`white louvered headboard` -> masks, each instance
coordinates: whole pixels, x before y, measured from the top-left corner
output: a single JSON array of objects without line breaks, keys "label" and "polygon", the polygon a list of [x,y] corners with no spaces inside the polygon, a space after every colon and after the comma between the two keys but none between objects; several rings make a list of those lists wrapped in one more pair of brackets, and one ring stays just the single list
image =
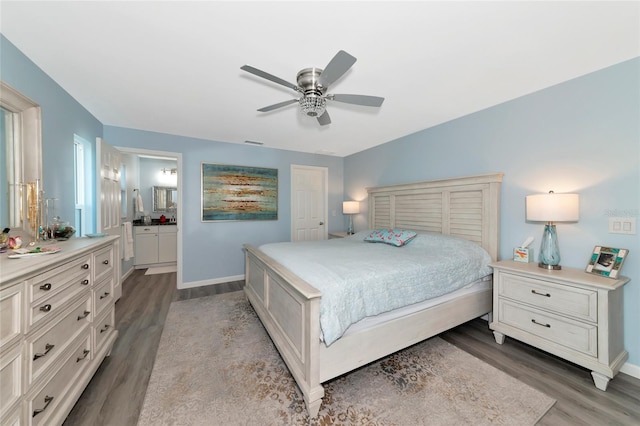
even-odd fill
[{"label": "white louvered headboard", "polygon": [[489,253],[494,261],[499,259],[500,207],[500,190],[503,173],[491,174],[420,182],[379,187],[367,188],[369,208],[369,227],[373,229],[378,228],[398,228],[426,232],[433,232],[452,235],[470,240],[479,244]]}]

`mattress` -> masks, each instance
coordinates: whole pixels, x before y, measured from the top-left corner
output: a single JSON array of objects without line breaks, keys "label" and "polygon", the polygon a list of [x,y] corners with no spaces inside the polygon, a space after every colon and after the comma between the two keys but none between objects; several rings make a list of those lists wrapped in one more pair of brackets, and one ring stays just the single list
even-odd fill
[{"label": "mattress", "polygon": [[410,315],[415,313],[455,299],[464,296],[492,289],[492,276],[488,275],[462,288],[438,297],[434,298],[399,308],[373,316],[367,317],[350,326],[345,332],[343,336],[363,330],[393,320]]}]

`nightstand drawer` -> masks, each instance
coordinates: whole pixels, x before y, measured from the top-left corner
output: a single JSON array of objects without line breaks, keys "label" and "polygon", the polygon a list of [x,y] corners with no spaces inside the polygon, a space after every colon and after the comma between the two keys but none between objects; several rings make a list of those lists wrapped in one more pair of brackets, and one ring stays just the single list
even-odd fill
[{"label": "nightstand drawer", "polygon": [[555,343],[591,356],[597,357],[597,326],[576,321],[538,310],[536,308],[520,305],[501,299],[499,303],[499,316],[498,321]]},{"label": "nightstand drawer", "polygon": [[540,280],[536,280],[514,274],[500,273],[498,281],[498,290],[500,297],[505,297],[520,302],[536,306],[546,310],[552,311],[564,316],[571,316],[578,319],[597,322],[597,292],[569,286],[556,284]]}]

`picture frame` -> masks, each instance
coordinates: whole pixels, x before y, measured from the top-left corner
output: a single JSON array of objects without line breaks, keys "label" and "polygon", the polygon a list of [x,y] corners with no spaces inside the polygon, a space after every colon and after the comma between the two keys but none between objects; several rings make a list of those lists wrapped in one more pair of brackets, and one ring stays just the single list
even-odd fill
[{"label": "picture frame", "polygon": [[595,246],[589,262],[586,268],[586,272],[610,278],[617,278],[621,270],[623,262],[628,254],[629,250],[602,246]]},{"label": "picture frame", "polygon": [[274,220],[278,220],[278,170],[272,168],[210,163],[201,162],[201,222]]}]

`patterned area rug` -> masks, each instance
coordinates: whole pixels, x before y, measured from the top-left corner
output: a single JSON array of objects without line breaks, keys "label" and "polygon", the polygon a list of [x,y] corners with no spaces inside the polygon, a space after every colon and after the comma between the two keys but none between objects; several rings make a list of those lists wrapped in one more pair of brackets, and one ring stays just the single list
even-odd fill
[{"label": "patterned area rug", "polygon": [[550,409],[554,400],[437,337],[432,338],[326,383],[324,400],[317,418],[309,420],[301,393],[243,293],[239,291],[196,299],[173,302],[169,311],[138,425],[391,425],[532,425]]}]

